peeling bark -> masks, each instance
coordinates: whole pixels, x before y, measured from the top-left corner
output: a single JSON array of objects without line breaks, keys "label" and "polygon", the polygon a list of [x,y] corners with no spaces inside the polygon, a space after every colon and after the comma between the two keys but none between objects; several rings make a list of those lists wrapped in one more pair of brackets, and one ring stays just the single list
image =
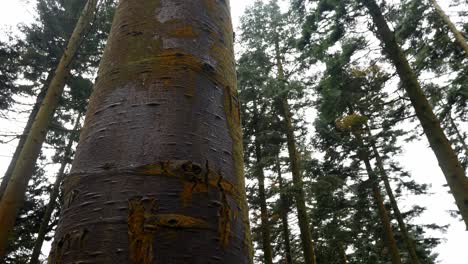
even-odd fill
[{"label": "peeling bark", "polygon": [[[234,63],[232,28],[228,1],[199,0],[193,1],[177,0],[139,1],[121,0],[117,9],[107,46],[104,53],[71,173],[64,181],[65,205],[63,209],[49,263],[193,263],[197,264],[214,263],[240,264],[253,263],[243,173],[242,140]],[[66,248],[61,243],[67,234],[87,228],[92,236],[81,248],[77,246]]]},{"label": "peeling bark", "polygon": [[15,223],[17,213],[23,202],[26,190],[29,180],[32,176],[34,167],[47,133],[50,122],[53,116],[64,88],[65,80],[69,73],[71,64],[75,56],[83,38],[94,16],[97,2],[97,0],[89,0],[85,6],[81,15],[77,23],[51,81],[44,99],[40,107],[19,155],[4,194],[0,202],[0,233],[0,260],[4,257],[5,251],[7,246],[9,234]]},{"label": "peeling bark", "polygon": [[383,49],[395,66],[404,88],[424,131],[430,145],[437,158],[440,167],[444,174],[451,192],[452,192],[461,215],[468,230],[468,179],[460,162],[441,126],[440,121],[434,114],[433,109],[424,93],[415,73],[411,67],[403,51],[397,41],[394,34],[389,27],[380,9],[375,0],[359,0],[369,11],[375,25],[378,37],[382,40]]}]

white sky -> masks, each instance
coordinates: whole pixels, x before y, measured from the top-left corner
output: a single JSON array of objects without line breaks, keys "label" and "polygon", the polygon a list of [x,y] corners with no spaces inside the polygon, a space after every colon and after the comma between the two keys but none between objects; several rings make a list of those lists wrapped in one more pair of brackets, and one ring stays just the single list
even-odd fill
[{"label": "white sky", "polygon": [[[404,149],[404,153],[396,159],[402,163],[411,173],[415,180],[419,183],[426,183],[432,185],[431,192],[434,194],[417,197],[408,197],[406,201],[402,203],[403,211],[413,204],[417,204],[428,208],[422,217],[415,219],[415,223],[436,223],[441,225],[450,224],[450,227],[445,235],[437,233],[433,235],[446,239],[436,248],[436,252],[440,254],[439,259],[441,264],[464,264],[468,263],[465,252],[467,248],[468,240],[468,233],[461,222],[450,217],[448,211],[456,209],[452,196],[447,193],[448,189],[444,187],[445,181],[434,155],[428,147],[427,141],[423,140],[417,142],[407,143]],[[34,19],[34,8],[33,1],[29,0],[2,0],[0,11],[0,39],[3,39],[5,30],[14,29],[18,23],[31,23]],[[0,119],[0,134],[6,132],[21,133],[23,123],[27,120],[27,116],[17,116],[15,121],[8,121]],[[9,162],[12,153],[15,147],[16,140],[6,145],[0,144],[0,175],[3,175]],[[239,18],[245,9],[252,0],[231,0],[231,6],[233,18],[234,28],[238,28],[239,24]],[[445,8],[444,1],[439,1],[441,5]]]}]

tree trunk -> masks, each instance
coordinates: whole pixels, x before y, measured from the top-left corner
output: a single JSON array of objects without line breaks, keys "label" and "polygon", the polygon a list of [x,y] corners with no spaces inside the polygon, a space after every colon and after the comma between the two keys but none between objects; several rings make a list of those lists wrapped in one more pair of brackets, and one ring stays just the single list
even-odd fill
[{"label": "tree trunk", "polygon": [[233,46],[233,34],[228,1],[184,1],[180,0],[144,1],[121,0],[118,6],[108,42],[105,50],[70,174],[65,177],[63,188],[65,201],[48,263],[125,263],[138,264],[169,263],[173,264],[192,263],[198,264],[211,263],[241,264],[253,263],[243,171],[243,157],[239,102],[237,94]]},{"label": "tree trunk", "polygon": [[74,141],[74,137],[73,133],[77,133],[79,129],[80,125],[81,114],[79,114],[75,122],[74,128],[70,135],[70,137],[66,147],[64,151],[64,157],[54,183],[53,188],[51,191],[49,201],[43,218],[38,232],[38,236],[35,242],[31,258],[29,264],[38,264],[39,258],[44,240],[49,224],[51,217],[53,212],[56,207],[56,201],[59,195],[60,191],[60,186],[62,182],[64,173],[69,160],[72,153],[72,148]]},{"label": "tree trunk", "polygon": [[441,126],[440,122],[434,113],[432,108],[424,94],[416,75],[412,69],[403,51],[399,46],[394,34],[390,29],[379,7],[374,0],[360,0],[367,7],[376,27],[378,35],[381,38],[384,50],[392,61],[402,82],[408,96],[414,108],[416,115],[420,121],[431,147],[435,154],[459,209],[468,230],[468,180],[459,160]]},{"label": "tree trunk", "polygon": [[89,0],[84,8],[83,12],[77,23],[62,57],[58,65],[45,97],[29,132],[23,147],[19,155],[4,195],[0,203],[0,225],[2,228],[0,231],[0,259],[4,256],[9,234],[14,225],[17,213],[23,202],[26,189],[33,172],[34,167],[47,133],[48,127],[55,111],[64,88],[66,76],[69,74],[70,66],[88,27],[94,16],[97,2],[97,0]]},{"label": "tree trunk", "polygon": [[341,258],[341,263],[344,264],[348,264],[348,259],[346,253],[345,246],[344,248],[343,242],[339,242],[339,250]]},{"label": "tree trunk", "polygon": [[455,121],[452,116],[451,113],[448,113],[449,122],[456,134],[456,136],[459,142],[462,146],[462,148],[466,157],[468,158],[468,146],[465,141]]},{"label": "tree trunk", "polygon": [[[261,222],[262,244],[264,255],[264,264],[273,264],[273,257],[271,243],[271,235],[269,218],[267,205],[266,200],[265,179],[262,154],[261,145],[257,135],[254,140],[255,147],[256,163],[255,174],[256,174],[259,186],[259,197],[261,213]],[[254,124],[254,131],[256,135],[260,134],[259,133],[258,123],[260,119],[257,112],[257,104],[254,100],[253,120]]]},{"label": "tree trunk", "polygon": [[384,185],[397,221],[404,241],[407,247],[411,260],[411,264],[419,264],[420,262],[416,252],[415,243],[409,234],[406,224],[402,215],[390,184],[388,176],[384,167],[383,161],[379,153],[371,134],[370,130],[368,129],[369,136],[371,137],[370,141],[370,145],[374,154],[376,161],[377,167],[379,170],[381,178],[384,183]]},{"label": "tree trunk", "polygon": [[457,44],[463,49],[467,56],[468,54],[468,45],[464,36],[463,35],[456,27],[445,13],[436,0],[429,0],[431,1],[436,12],[443,21],[445,22],[449,29],[454,35]]},{"label": "tree trunk", "polygon": [[276,170],[278,175],[278,179],[280,191],[280,202],[281,204],[280,209],[280,213],[282,225],[283,236],[285,251],[285,258],[286,262],[283,264],[293,264],[292,258],[291,247],[290,236],[288,216],[288,212],[289,210],[282,176],[280,160],[278,156],[276,164]]},{"label": "tree trunk", "polygon": [[16,148],[12,158],[1,182],[0,187],[0,200],[1,200],[5,191],[12,174],[14,168],[25,142],[34,121],[41,105],[47,90],[47,86],[50,82],[54,74],[50,72],[46,80],[47,85],[44,85],[37,96],[36,101],[32,109],[25,127],[22,134],[19,139],[19,141]]},{"label": "tree trunk", "polygon": [[377,177],[371,166],[368,155],[364,153],[360,153],[360,157],[365,165],[368,175],[372,185],[372,190],[375,201],[378,211],[379,216],[383,227],[385,236],[385,240],[390,251],[392,262],[394,264],[400,264],[402,263],[400,255],[395,238],[393,232],[389,216],[387,211],[384,205],[384,199],[383,199]]},{"label": "tree trunk", "polygon": [[[298,222],[300,230],[300,235],[306,264],[316,264],[316,258],[312,240],[310,223],[305,201],[305,196],[303,188],[303,183],[300,166],[300,159],[297,150],[296,141],[294,133],[294,129],[292,123],[292,116],[286,93],[279,96],[280,110],[283,119],[284,127],[286,131],[287,143],[291,169],[292,174],[296,205],[298,213]],[[285,83],[285,78],[282,60],[281,57],[278,37],[275,42],[276,60],[278,71],[278,80],[283,86]]]}]

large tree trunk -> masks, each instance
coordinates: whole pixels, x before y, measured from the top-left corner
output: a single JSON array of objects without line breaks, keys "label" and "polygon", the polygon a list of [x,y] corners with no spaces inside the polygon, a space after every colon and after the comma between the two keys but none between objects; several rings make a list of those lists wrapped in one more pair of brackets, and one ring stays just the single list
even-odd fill
[{"label": "large tree trunk", "polygon": [[66,78],[69,73],[71,64],[85,34],[94,16],[97,2],[97,0],[89,0],[85,6],[83,11],[71,36],[67,46],[54,74],[45,97],[29,132],[23,147],[19,155],[7,187],[0,203],[0,234],[0,259],[3,258],[8,241],[9,232],[13,229],[17,213],[23,202],[26,189],[33,172],[34,167],[47,133],[50,122],[53,116],[64,88]]},{"label": "large tree trunk", "polygon": [[[409,234],[406,224],[400,210],[392,189],[389,180],[388,176],[384,167],[384,164],[375,143],[371,137],[370,144],[372,150],[376,160],[377,167],[379,170],[381,178],[384,183],[384,185],[397,221],[404,241],[407,247],[410,257],[412,264],[419,264],[420,262],[418,257],[416,253],[415,243]],[[369,134],[372,138],[372,136],[369,129]]]},{"label": "large tree trunk", "polygon": [[283,180],[280,161],[278,156],[276,163],[276,170],[277,172],[280,191],[280,213],[282,229],[285,251],[285,264],[293,264],[290,237],[289,223],[288,216],[289,207],[288,206],[285,188]]},{"label": "large tree trunk", "polygon": [[54,74],[50,72],[46,80],[46,85],[44,85],[38,95],[31,111],[29,115],[28,120],[26,124],[22,134],[19,139],[17,146],[7,169],[0,185],[0,200],[1,200],[5,191],[12,174],[14,168],[25,142],[30,130],[38,112],[44,98],[47,90],[47,86],[50,82]]},{"label": "large tree trunk", "polygon": [[236,87],[233,46],[233,34],[228,1],[183,0],[139,1],[121,0],[117,9],[107,46],[105,50],[70,175],[65,178],[63,186],[65,200],[49,263],[129,263],[138,264],[169,263],[173,264],[192,263],[196,264],[215,263],[240,264],[253,263],[243,171],[243,159],[239,104]]},{"label": "large tree trunk", "polygon": [[429,0],[431,1],[436,12],[439,16],[446,24],[451,32],[453,33],[457,44],[465,51],[466,55],[468,55],[468,45],[464,36],[463,35],[456,27],[437,2],[436,0]]},{"label": "large tree trunk", "polygon": [[58,172],[52,189],[50,194],[49,201],[45,212],[38,232],[38,236],[35,242],[31,258],[29,264],[38,264],[38,262],[42,247],[49,225],[50,220],[53,212],[56,207],[56,201],[59,195],[60,191],[60,186],[62,182],[66,167],[69,163],[70,156],[72,155],[72,149],[75,137],[72,133],[78,133],[80,125],[81,115],[80,113],[75,121],[75,125],[73,131],[71,131],[70,137],[64,151],[64,156],[60,168]]},{"label": "large tree trunk", "polygon": [[[292,115],[286,93],[279,96],[279,102],[280,112],[283,118],[284,128],[286,132],[288,150],[291,169],[292,174],[296,205],[298,214],[298,221],[305,262],[307,264],[316,264],[316,258],[312,240],[310,223],[305,200],[305,194],[303,188],[303,183],[299,155],[297,151],[296,141],[292,121]],[[285,83],[285,78],[278,37],[275,42],[276,61],[278,70],[278,80],[283,86]]]},{"label": "large tree trunk", "polygon": [[393,264],[400,264],[402,263],[400,255],[395,238],[393,232],[389,216],[384,204],[384,200],[381,193],[380,187],[378,183],[378,178],[371,166],[371,164],[368,156],[363,150],[361,154],[360,152],[360,157],[364,164],[372,186],[372,190],[378,212],[384,232],[385,237],[384,239],[389,249],[391,255],[391,259]]},{"label": "large tree trunk", "polygon": [[367,7],[376,27],[378,36],[381,38],[384,50],[392,61],[395,67],[410,100],[414,108],[416,115],[420,121],[423,129],[432,148],[438,160],[440,166],[444,174],[462,217],[468,230],[468,180],[459,160],[441,126],[440,122],[434,113],[432,108],[424,94],[416,75],[412,69],[403,51],[399,46],[394,34],[390,29],[379,7],[374,0],[360,0]]},{"label": "large tree trunk", "polygon": [[261,144],[258,138],[259,131],[258,124],[260,121],[257,111],[257,104],[254,100],[253,113],[254,131],[256,135],[254,142],[255,146],[255,154],[256,158],[255,171],[259,186],[259,197],[261,213],[261,222],[262,244],[264,255],[264,264],[273,264],[273,257],[271,243],[271,234],[269,218],[268,210],[266,200],[265,179],[262,154]]}]

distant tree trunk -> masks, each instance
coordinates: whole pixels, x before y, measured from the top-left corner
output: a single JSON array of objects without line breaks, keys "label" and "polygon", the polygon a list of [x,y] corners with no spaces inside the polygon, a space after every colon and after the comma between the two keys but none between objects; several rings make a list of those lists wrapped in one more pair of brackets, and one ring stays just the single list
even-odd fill
[{"label": "distant tree trunk", "polygon": [[369,136],[371,137],[370,142],[371,147],[376,160],[376,163],[380,173],[381,178],[383,182],[393,210],[401,232],[404,241],[407,247],[411,260],[411,264],[419,264],[420,262],[416,252],[415,243],[409,234],[406,224],[400,210],[392,189],[389,180],[388,176],[384,167],[383,161],[376,146],[375,142],[372,137],[370,130],[368,129]]},{"label": "distant tree trunk", "polygon": [[34,121],[26,139],[23,147],[19,155],[7,187],[0,203],[0,225],[2,228],[0,231],[0,259],[3,258],[8,241],[9,232],[13,229],[17,213],[23,202],[26,189],[33,172],[34,167],[47,133],[49,125],[59,101],[64,88],[66,76],[69,74],[71,64],[85,34],[94,16],[97,2],[97,0],[89,0],[86,5],[77,23],[62,57],[49,86],[47,93]]},{"label": "distant tree trunk", "polygon": [[348,264],[348,259],[346,253],[345,246],[344,248],[343,242],[339,242],[339,250],[341,259],[341,263],[344,264]]},{"label": "distant tree trunk", "polygon": [[436,12],[439,16],[447,25],[449,29],[454,35],[456,42],[463,49],[466,54],[464,55],[468,55],[468,45],[464,36],[463,35],[456,27],[445,13],[436,0],[429,0],[431,1]]},{"label": "distant tree trunk", "polygon": [[38,236],[35,242],[31,258],[29,264],[38,264],[41,251],[44,240],[47,233],[48,228],[51,217],[53,212],[56,207],[56,201],[59,195],[60,191],[60,186],[62,182],[66,167],[69,163],[69,160],[72,154],[72,149],[74,141],[74,137],[73,133],[78,133],[80,125],[81,114],[79,114],[75,122],[75,125],[68,142],[65,148],[62,162],[52,189],[50,195],[48,204],[38,232]]},{"label": "distant tree trunk", "polygon": [[254,144],[255,146],[255,154],[256,158],[255,171],[259,186],[259,197],[261,213],[261,222],[262,244],[264,255],[264,264],[273,264],[273,257],[271,243],[271,234],[269,217],[267,205],[266,201],[265,180],[262,153],[261,144],[258,138],[259,132],[258,124],[260,121],[257,111],[257,104],[254,100],[253,113],[254,131],[256,135]]},{"label": "distant tree trunk", "polygon": [[432,108],[424,94],[416,75],[412,69],[403,51],[399,46],[394,34],[390,29],[380,9],[375,0],[360,0],[367,7],[376,27],[377,33],[381,40],[385,51],[393,63],[409,98],[414,108],[416,115],[420,121],[431,147],[435,154],[449,186],[467,228],[468,230],[468,179],[460,162],[441,126],[440,122],[434,113]]},{"label": "distant tree trunk", "polygon": [[198,264],[211,263],[240,264],[253,263],[243,171],[243,157],[239,102],[237,93],[233,46],[233,34],[228,1],[199,0],[195,1],[141,1],[121,0],[118,6],[89,105],[85,122],[70,174],[65,177],[63,187],[65,201],[49,259],[50,264],[71,263],[91,263],[110,264],[119,263],[142,264],[165,263],[177,264],[190,263]]},{"label": "distant tree trunk", "polygon": [[[316,258],[312,240],[310,223],[305,201],[305,196],[303,188],[303,183],[299,155],[297,151],[296,141],[292,121],[292,115],[288,101],[287,94],[281,94],[279,100],[279,105],[281,114],[283,118],[284,127],[286,131],[287,143],[290,163],[293,181],[296,205],[298,214],[298,221],[305,262],[307,264],[316,264]],[[283,86],[285,83],[285,78],[279,45],[278,37],[275,42],[276,61],[278,70],[278,80]]]},{"label": "distant tree trunk", "polygon": [[394,264],[400,264],[402,263],[400,255],[395,238],[393,232],[389,216],[384,204],[384,200],[382,196],[377,176],[372,168],[368,155],[363,150],[360,154],[360,157],[364,164],[368,175],[372,185],[372,190],[378,212],[384,231],[385,236],[385,240],[390,251],[392,262]]},{"label": "distant tree trunk", "polygon": [[282,229],[285,251],[285,256],[286,264],[293,264],[292,257],[289,226],[288,215],[289,210],[286,196],[284,183],[283,181],[280,160],[278,156],[276,164],[276,172],[277,172],[280,191],[280,214],[282,225]]},{"label": "distant tree trunk", "polygon": [[460,131],[451,114],[452,113],[448,113],[448,116],[450,124],[452,128],[455,132],[458,141],[462,146],[462,148],[466,157],[468,158],[468,146]]},{"label": "distant tree trunk", "polygon": [[5,191],[12,174],[13,170],[26,140],[28,134],[31,128],[37,114],[41,105],[47,90],[47,87],[53,77],[53,73],[49,73],[49,74],[46,80],[46,83],[37,96],[36,101],[29,115],[28,120],[22,134],[19,139],[17,146],[7,169],[0,185],[0,200],[1,200]]}]

